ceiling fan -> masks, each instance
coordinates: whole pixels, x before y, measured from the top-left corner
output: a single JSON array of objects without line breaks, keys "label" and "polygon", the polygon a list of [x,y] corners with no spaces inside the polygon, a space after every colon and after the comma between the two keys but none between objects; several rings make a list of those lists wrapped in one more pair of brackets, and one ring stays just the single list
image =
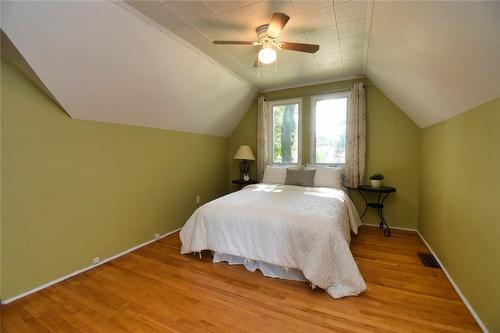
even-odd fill
[{"label": "ceiling fan", "polygon": [[310,53],[314,53],[319,50],[319,46],[320,45],[288,42],[283,42],[279,41],[278,37],[290,18],[289,16],[283,13],[273,13],[270,24],[262,25],[256,28],[257,37],[257,41],[213,41],[214,44],[239,45],[262,46],[258,54],[258,58],[253,66],[258,67],[258,62],[265,64],[272,64],[276,59],[276,49],[282,49]]}]

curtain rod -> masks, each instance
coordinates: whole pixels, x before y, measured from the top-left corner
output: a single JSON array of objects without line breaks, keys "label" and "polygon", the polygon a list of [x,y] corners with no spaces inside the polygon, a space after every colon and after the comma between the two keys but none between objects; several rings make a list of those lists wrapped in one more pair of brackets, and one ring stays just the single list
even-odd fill
[{"label": "curtain rod", "polygon": [[[275,100],[284,98],[295,97],[306,97],[326,94],[333,93],[350,91],[352,89],[351,88],[329,89],[322,91],[314,93],[294,94],[293,91],[295,89],[299,89],[303,87],[298,87],[300,88],[293,88],[285,89],[282,91],[292,90],[288,93],[285,93],[281,95],[279,93],[277,97],[272,97],[266,96],[266,93],[259,93],[258,97],[264,97],[266,101]],[[374,85],[370,83],[366,82],[363,82],[364,89],[365,88],[370,87],[374,87]],[[279,90],[277,91],[270,92],[271,95],[272,93],[280,92]],[[359,82],[361,81],[356,81]]]},{"label": "curtain rod", "polygon": [[291,97],[299,97],[320,95],[332,93],[343,92],[349,91],[352,89],[348,88],[343,88],[341,89],[329,89],[322,91],[324,90],[317,92],[310,92],[301,94],[297,94],[292,92],[283,94],[282,95],[278,94],[278,96],[267,96],[264,94],[259,94],[258,97],[264,97],[266,101]]}]

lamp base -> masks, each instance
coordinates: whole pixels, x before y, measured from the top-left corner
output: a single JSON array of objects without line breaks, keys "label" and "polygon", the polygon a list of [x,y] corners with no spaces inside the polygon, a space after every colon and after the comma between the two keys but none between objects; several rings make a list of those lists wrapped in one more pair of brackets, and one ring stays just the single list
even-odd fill
[{"label": "lamp base", "polygon": [[240,180],[244,180],[245,175],[248,176],[249,176],[250,170],[250,166],[248,161],[246,160],[242,160],[240,163]]}]

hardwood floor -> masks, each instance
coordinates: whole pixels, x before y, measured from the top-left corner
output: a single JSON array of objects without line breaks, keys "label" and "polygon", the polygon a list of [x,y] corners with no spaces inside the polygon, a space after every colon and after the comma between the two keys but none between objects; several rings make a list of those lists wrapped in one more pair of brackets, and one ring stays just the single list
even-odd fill
[{"label": "hardwood floor", "polygon": [[361,296],[335,300],[319,289],[311,290],[307,283],[265,278],[258,272],[253,273],[240,266],[230,266],[224,263],[212,264],[210,253],[204,253],[202,259],[192,255],[180,256],[180,242],[177,233],[75,277],[7,305],[3,307],[2,332],[191,332],[199,331],[308,332],[332,331],[337,332],[463,332],[480,331],[478,326],[441,270],[422,267],[416,253],[427,249],[415,232],[394,230],[391,238],[384,237],[378,228],[364,226],[352,242],[352,251],[368,287]]}]

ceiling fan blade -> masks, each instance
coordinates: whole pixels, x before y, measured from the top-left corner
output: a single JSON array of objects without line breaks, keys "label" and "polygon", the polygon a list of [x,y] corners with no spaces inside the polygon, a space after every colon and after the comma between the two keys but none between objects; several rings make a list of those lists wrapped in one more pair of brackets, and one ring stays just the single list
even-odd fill
[{"label": "ceiling fan blade", "polygon": [[285,26],[290,18],[289,16],[283,13],[273,13],[267,32],[267,35],[276,39]]},{"label": "ceiling fan blade", "polygon": [[314,53],[318,51],[320,47],[319,45],[314,44],[294,43],[288,42],[284,42],[281,44],[281,48],[283,49],[296,51],[310,53]]},{"label": "ceiling fan blade", "polygon": [[218,40],[212,42],[215,44],[219,44],[232,45],[253,45],[253,42],[249,41],[216,41]]}]

